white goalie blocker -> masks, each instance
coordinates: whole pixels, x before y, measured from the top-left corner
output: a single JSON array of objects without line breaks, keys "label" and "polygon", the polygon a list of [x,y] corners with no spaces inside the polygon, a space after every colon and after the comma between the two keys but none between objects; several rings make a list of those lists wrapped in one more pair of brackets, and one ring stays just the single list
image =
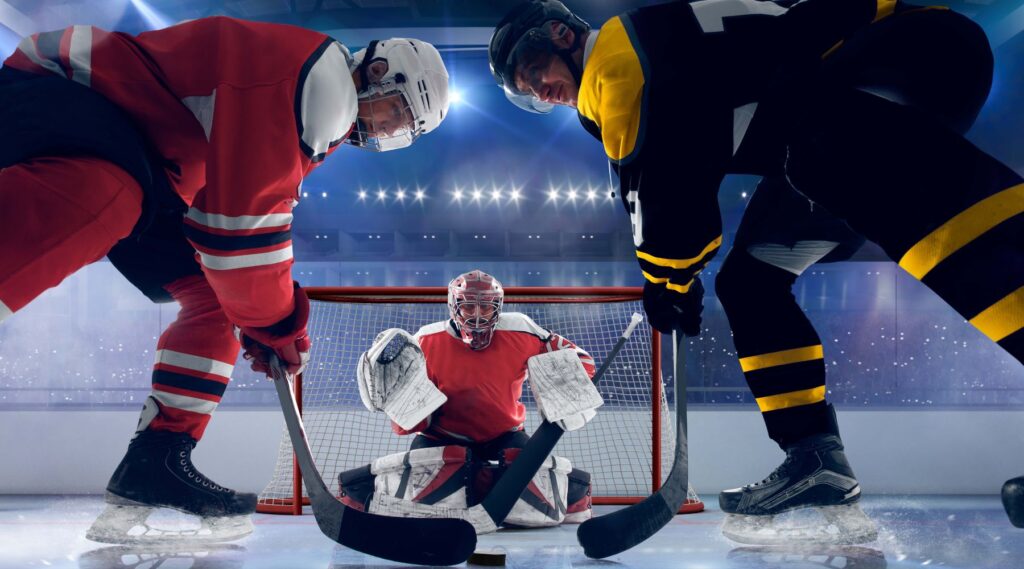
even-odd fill
[{"label": "white goalie blocker", "polygon": [[[367,511],[376,514],[403,517],[430,518],[458,518],[470,522],[479,534],[494,532],[498,529],[486,511],[479,504],[469,508],[471,489],[476,477],[493,480],[493,474],[503,468],[496,461],[472,464],[466,448],[454,445],[442,447],[426,448],[384,456],[371,463],[370,472],[374,477],[372,495],[366,504]],[[504,521],[504,525],[523,528],[538,528],[556,526],[564,521],[569,497],[569,474],[572,469],[569,459],[552,455],[536,474],[528,487]],[[479,502],[482,496],[477,496],[475,502]]]},{"label": "white goalie blocker", "polygon": [[528,361],[528,369],[530,385],[541,414],[548,422],[556,423],[566,431],[572,431],[581,428],[596,415],[596,411],[604,402],[575,351],[565,349],[550,352],[531,357]]},{"label": "white goalie blocker", "polygon": [[357,368],[357,382],[362,402],[367,409],[373,412],[383,411],[401,428],[409,430],[428,417],[447,401],[447,397],[429,380],[426,371],[426,361],[416,339],[406,331],[393,327],[380,333],[370,348],[360,356]]}]

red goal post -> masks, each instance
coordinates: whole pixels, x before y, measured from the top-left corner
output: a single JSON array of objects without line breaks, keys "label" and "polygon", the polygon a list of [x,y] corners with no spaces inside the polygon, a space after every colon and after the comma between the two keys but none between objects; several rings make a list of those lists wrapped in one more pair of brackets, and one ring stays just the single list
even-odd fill
[{"label": "red goal post", "polygon": [[[363,465],[378,456],[406,450],[409,439],[390,435],[385,416],[367,412],[360,403],[354,377],[355,358],[368,347],[378,332],[391,327],[402,327],[412,333],[425,324],[447,318],[447,287],[308,287],[306,291],[311,300],[310,334],[313,341],[312,359],[305,373],[295,382],[296,396],[317,466],[329,487],[336,487],[338,472]],[[565,436],[555,451],[594,476],[594,503],[602,506],[634,504],[659,488],[670,467],[675,434],[661,375],[661,335],[644,322],[623,349],[599,386],[606,403],[587,427]],[[599,364],[635,312],[642,312],[642,287],[509,287],[505,289],[505,311],[525,312],[545,328],[560,334],[591,353]],[[274,476],[259,497],[257,512],[299,515],[308,503],[287,435],[283,434]],[[527,429],[532,433],[537,417],[528,388],[522,391],[528,409]],[[701,512],[705,507],[691,487],[690,497],[680,513]]]}]

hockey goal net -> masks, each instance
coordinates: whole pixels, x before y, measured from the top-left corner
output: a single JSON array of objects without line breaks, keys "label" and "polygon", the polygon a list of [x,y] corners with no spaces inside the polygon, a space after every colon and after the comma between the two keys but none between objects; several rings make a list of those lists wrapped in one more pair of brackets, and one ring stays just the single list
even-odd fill
[{"label": "hockey goal net", "polygon": [[[329,488],[337,488],[338,473],[367,464],[381,456],[408,450],[411,438],[394,435],[385,414],[368,412],[360,402],[355,372],[358,358],[380,331],[397,326],[414,334],[422,325],[448,319],[446,287],[356,288],[317,287],[307,289],[312,305],[309,330],[314,346],[309,364],[295,386],[309,442],[316,464]],[[644,321],[625,345],[598,386],[605,403],[587,427],[563,436],[554,452],[569,459],[573,466],[592,473],[594,504],[628,504],[638,502],[658,488],[671,469],[675,437],[675,424],[661,375],[661,337]],[[504,311],[524,312],[541,326],[568,339],[589,352],[600,366],[635,312],[642,312],[641,289],[620,287],[591,288],[507,287]],[[282,435],[274,476],[259,496],[258,511],[265,513],[300,514],[307,503],[287,432]],[[527,406],[526,430],[531,434],[540,421],[529,385],[523,388],[522,402]],[[691,486],[683,512],[698,512],[704,508]]]}]

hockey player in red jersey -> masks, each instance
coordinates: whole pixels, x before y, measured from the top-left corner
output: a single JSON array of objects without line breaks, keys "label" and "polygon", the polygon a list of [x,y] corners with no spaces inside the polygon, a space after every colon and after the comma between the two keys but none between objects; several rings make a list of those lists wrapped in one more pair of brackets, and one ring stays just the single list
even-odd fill
[{"label": "hockey player in red jersey", "polygon": [[182,309],[158,340],[151,395],[146,400],[135,436],[107,486],[108,509],[88,532],[91,539],[116,542],[173,539],[176,534],[127,532],[133,526],[142,526],[153,507],[167,507],[203,517],[212,530],[188,536],[193,539],[224,540],[250,533],[256,495],[234,492],[207,479],[191,464],[190,455],[227,387],[241,345],[254,370],[267,372],[272,353],[293,373],[301,371],[309,356],[308,300],[292,276],[291,210],[299,203],[301,181],[343,142],[376,152],[402,148],[438,126],[448,111],[447,71],[435,47],[413,38],[374,41],[356,54],[324,34],[301,28],[214,16],[135,36],[82,25],[26,37],[0,69],[0,193],[5,205],[0,214],[0,322],[80,268],[105,256],[136,286],[154,302],[178,301]]},{"label": "hockey player in red jersey", "polygon": [[[599,405],[601,400],[590,380],[595,372],[594,360],[587,352],[556,333],[545,330],[525,314],[502,311],[504,293],[501,284],[492,276],[476,269],[455,278],[448,286],[449,319],[423,326],[414,336],[396,328],[383,332],[359,361],[359,383],[364,404],[371,410],[387,412],[398,435],[415,434],[409,452],[379,459],[367,470],[363,468],[341,474],[342,491],[356,503],[366,503],[368,473],[375,475],[377,490],[388,487],[387,475],[407,476],[411,464],[428,472],[416,478],[420,485],[387,494],[418,503],[463,508],[475,505],[485,496],[494,474],[512,460],[529,439],[524,429],[526,409],[521,400],[525,379],[531,378],[531,388],[545,417],[551,419],[562,402],[540,383],[545,360],[560,360],[557,376],[592,393]],[[578,523],[591,517],[589,475],[571,467],[566,459],[554,456],[550,464],[542,470],[505,521],[507,525],[542,527],[565,521]],[[566,430],[578,429],[595,414],[592,407],[560,420]],[[375,492],[369,508],[401,510],[402,505],[392,500],[382,503],[381,492]],[[455,482],[463,475],[474,481],[468,489]]]}]

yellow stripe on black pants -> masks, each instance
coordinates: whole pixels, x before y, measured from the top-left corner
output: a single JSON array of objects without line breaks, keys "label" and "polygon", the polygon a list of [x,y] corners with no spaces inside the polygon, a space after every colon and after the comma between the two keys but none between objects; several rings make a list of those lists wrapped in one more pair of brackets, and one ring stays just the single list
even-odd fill
[{"label": "yellow stripe on black pants", "polygon": [[822,345],[813,327],[797,303],[791,291],[796,275],[758,260],[742,249],[733,248],[727,257],[715,280],[716,292],[729,320],[742,371],[763,415],[770,437],[784,446],[815,434],[833,433],[836,429],[825,401],[825,370]]}]

